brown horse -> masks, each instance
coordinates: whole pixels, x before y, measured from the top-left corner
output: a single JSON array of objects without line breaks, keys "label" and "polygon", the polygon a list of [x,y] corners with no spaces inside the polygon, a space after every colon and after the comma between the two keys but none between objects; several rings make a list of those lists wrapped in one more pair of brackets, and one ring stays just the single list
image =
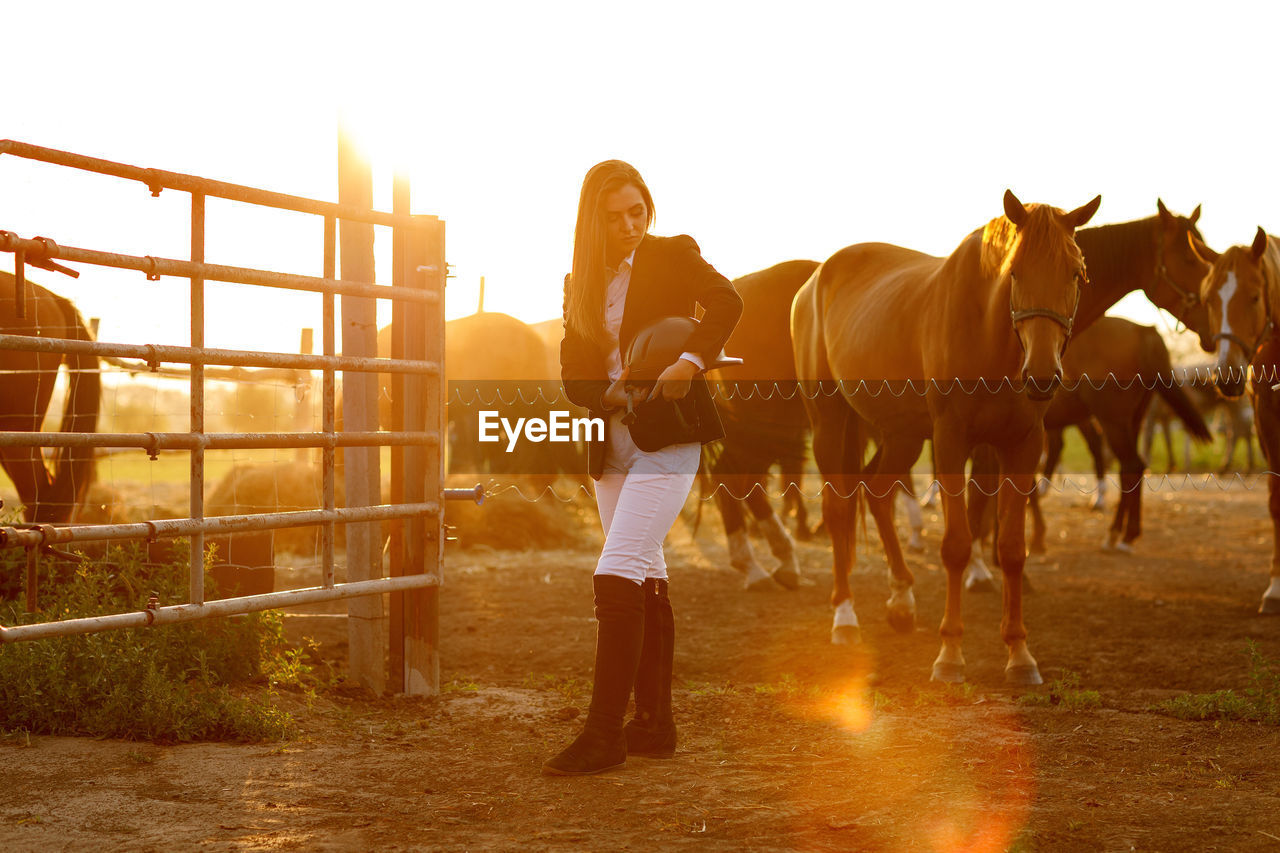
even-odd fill
[{"label": "brown horse", "polygon": [[[94,356],[0,350],[0,431],[40,432],[49,404],[60,365],[65,361],[69,372],[69,384],[60,430],[67,432],[96,432],[101,393],[98,359]],[[93,448],[62,448],[57,451],[50,471],[39,448],[0,447],[0,463],[12,481],[24,508],[24,518],[30,523],[62,523],[71,521],[89,486],[93,470]],[[72,302],[28,281],[24,317],[18,318],[14,276],[0,271],[0,334],[91,340],[91,334]]]},{"label": "brown horse", "polygon": [[[1095,419],[1120,467],[1120,496],[1112,524],[1102,548],[1131,554],[1133,542],[1141,535],[1142,507],[1142,478],[1146,465],[1138,450],[1139,434],[1154,393],[1176,414],[1191,435],[1201,442],[1212,439],[1202,414],[1178,381],[1164,340],[1154,328],[1116,317],[1103,317],[1072,341],[1063,360],[1067,387],[1057,395],[1045,415],[1045,431],[1060,430]],[[1044,552],[1044,524],[1036,499],[1031,500],[1035,522],[1031,547],[1034,554]],[[1051,457],[1045,467],[1057,462]]]},{"label": "brown horse", "polygon": [[[1074,238],[1084,255],[1090,278],[1089,286],[1083,290],[1067,355],[1090,345],[1084,331],[1105,314],[1106,310],[1130,292],[1141,290],[1154,304],[1167,311],[1199,336],[1202,347],[1209,347],[1208,314],[1200,298],[1199,282],[1209,267],[1194,249],[1205,246],[1196,226],[1201,210],[1198,205],[1188,218],[1171,213],[1159,198],[1156,215],[1144,219],[1083,229]],[[983,476],[995,482],[997,464],[990,453],[982,449],[974,458],[976,477],[969,490],[970,518],[977,539],[989,501],[989,489],[980,486]],[[991,578],[978,549],[974,549],[970,586],[976,589],[991,588],[982,578]]]},{"label": "brown horse", "polygon": [[[798,389],[790,335],[790,307],[796,293],[819,265],[815,261],[793,260],[735,279],[733,283],[743,301],[743,315],[724,348],[727,355],[743,357],[744,365],[717,370],[719,407],[726,435],[720,450],[713,455],[709,471],[728,541],[731,566],[744,574],[746,589],[768,588],[774,581],[792,590],[798,586],[799,573],[793,542],[771,504],[767,491],[767,472],[774,463],[780,465],[788,489],[802,477],[809,425]],[[779,564],[767,573],[756,560],[746,530],[743,501],[759,523]],[[807,530],[807,512],[798,500],[797,529]]]},{"label": "brown horse", "polygon": [[1219,391],[1230,399],[1244,394],[1246,372],[1253,369],[1253,381],[1249,384],[1254,410],[1254,425],[1268,467],[1269,511],[1273,526],[1273,552],[1268,590],[1264,593],[1259,613],[1280,615],[1280,478],[1275,473],[1280,465],[1280,391],[1273,387],[1280,383],[1280,277],[1280,241],[1259,228],[1250,247],[1234,246],[1218,255],[1200,246],[1196,249],[1212,265],[1202,284],[1201,297],[1208,307],[1211,341],[1216,346],[1215,381]]},{"label": "brown horse", "polygon": [[[1043,414],[1063,376],[1062,357],[1086,280],[1083,255],[1072,237],[1096,213],[1101,197],[1068,213],[1046,205],[1025,206],[1006,191],[1003,215],[967,237],[947,259],[885,244],[860,244],[842,249],[821,265],[796,296],[791,315],[797,370],[813,426],[815,458],[824,477],[823,512],[832,541],[834,565],[834,642],[857,640],[858,630],[847,578],[856,545],[856,501],[864,489],[891,569],[890,622],[900,630],[914,627],[913,576],[905,564],[892,520],[892,497],[905,480],[926,439],[932,439],[946,522],[941,554],[948,576],[941,649],[931,676],[938,681],[963,681],[962,579],[972,545],[964,498],[966,461],[978,444],[992,444],[1000,462],[1000,477],[1014,487],[1000,491],[998,552],[1006,583],[1001,634],[1008,648],[1007,681],[1018,684],[1041,684],[1039,669],[1028,649],[1022,615],[1021,576],[1025,559],[1024,514],[1043,443]],[[863,469],[869,424],[883,437],[875,456]]]}]

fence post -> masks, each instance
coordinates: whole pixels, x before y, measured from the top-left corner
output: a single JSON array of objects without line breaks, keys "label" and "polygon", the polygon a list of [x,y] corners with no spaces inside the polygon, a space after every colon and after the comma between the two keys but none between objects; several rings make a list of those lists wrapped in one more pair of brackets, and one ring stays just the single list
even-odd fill
[{"label": "fence post", "polygon": [[[439,431],[440,441],[436,448],[405,447],[404,501],[409,502],[428,500],[437,502],[439,514],[431,517],[420,516],[405,521],[404,572],[411,574],[428,574],[440,577],[443,559],[444,458],[447,442],[445,414],[446,375],[444,338],[445,284],[444,223],[433,216],[418,216],[407,240],[405,254],[406,284],[434,290],[442,296],[437,302],[406,305],[405,354],[407,358],[430,360],[442,365],[436,376],[404,375],[405,430]],[[403,651],[404,692],[413,695],[435,695],[439,693],[439,585],[405,592],[403,599],[403,635],[398,642]]]},{"label": "fence post", "polygon": [[[348,621],[350,675],[355,681],[381,694],[385,686],[382,596],[368,596],[349,600]],[[343,355],[376,357],[376,299],[343,295],[341,301]],[[373,207],[371,167],[358,151],[353,140],[340,128],[338,137],[339,203],[369,209]],[[346,448],[345,455],[346,506],[353,507],[381,504],[378,448]],[[362,431],[377,430],[377,375],[354,371],[342,372],[344,421],[345,430]],[[374,282],[373,225],[344,220],[340,222],[340,263],[342,279]],[[381,576],[379,523],[358,523],[346,525],[347,581],[363,581]]]}]

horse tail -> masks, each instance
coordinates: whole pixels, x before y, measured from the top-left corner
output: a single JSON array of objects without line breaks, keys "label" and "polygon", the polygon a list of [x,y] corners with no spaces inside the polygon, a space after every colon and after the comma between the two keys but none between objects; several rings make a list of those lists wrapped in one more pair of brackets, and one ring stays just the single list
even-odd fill
[{"label": "horse tail", "polygon": [[1202,413],[1195,405],[1174,374],[1167,348],[1157,332],[1151,329],[1148,340],[1149,358],[1144,360],[1154,365],[1157,369],[1155,376],[1155,387],[1157,392],[1183,424],[1193,437],[1202,442],[1212,441],[1212,435]]},{"label": "horse tail", "polygon": [[[101,401],[101,376],[97,356],[88,354],[66,354],[65,359],[68,368],[69,384],[60,428],[62,432],[96,433]],[[55,458],[51,504],[56,507],[57,521],[70,521],[86,494],[94,474],[94,447],[65,447],[60,448]],[[70,301],[60,296],[53,295],[64,315],[71,339],[91,342],[92,336],[80,313]]]}]

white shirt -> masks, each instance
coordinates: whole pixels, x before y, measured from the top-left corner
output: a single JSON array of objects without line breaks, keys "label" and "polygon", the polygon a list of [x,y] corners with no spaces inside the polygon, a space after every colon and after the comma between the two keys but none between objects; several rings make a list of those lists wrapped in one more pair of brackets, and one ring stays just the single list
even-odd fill
[{"label": "white shirt", "polygon": [[[604,313],[604,323],[606,334],[612,345],[607,356],[608,376],[611,382],[616,381],[621,377],[623,367],[619,343],[619,337],[635,254],[634,250],[621,262],[607,286]],[[700,356],[695,353],[685,352],[680,356],[695,365],[700,370],[704,369],[704,364]]]}]

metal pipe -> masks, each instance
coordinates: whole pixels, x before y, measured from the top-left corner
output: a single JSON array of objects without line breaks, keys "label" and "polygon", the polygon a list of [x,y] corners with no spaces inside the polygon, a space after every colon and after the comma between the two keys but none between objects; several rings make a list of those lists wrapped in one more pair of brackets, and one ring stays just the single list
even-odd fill
[{"label": "metal pipe", "polygon": [[331,292],[346,295],[376,298],[395,298],[423,302],[435,302],[440,296],[434,292],[355,281],[344,281],[241,267],[194,262],[148,256],[134,256],[59,245],[52,242],[25,239],[7,231],[0,231],[0,251],[24,251],[31,257],[65,260],[139,271],[151,276],[165,275],[188,278],[198,276],[210,280],[315,292]]},{"label": "metal pipe", "polygon": [[[191,369],[189,380],[190,437],[197,440],[190,453],[189,504],[189,517],[193,520],[202,520],[204,516],[205,445],[203,433],[205,427],[204,366],[196,363]],[[197,605],[204,603],[204,531],[195,531],[190,538],[189,603]],[[205,344],[204,299],[204,279],[193,274],[190,279],[190,342],[192,349],[203,349]],[[191,193],[191,261],[197,264],[203,263],[205,250],[205,196],[199,193]]]},{"label": "metal pipe", "polygon": [[371,522],[438,514],[440,505],[432,501],[412,504],[351,507],[240,515],[215,516],[202,519],[166,519],[144,522],[98,525],[0,527],[0,546],[28,547],[90,541],[109,541],[129,539],[148,540],[186,536],[199,532],[216,534],[317,525],[331,520],[344,523]]},{"label": "metal pipe", "polygon": [[[336,375],[331,362],[327,362],[322,375],[322,430],[327,435],[335,435],[336,409]],[[330,521],[322,525],[321,540],[323,586],[331,589],[335,584],[335,546],[336,532],[334,522]],[[327,446],[322,450],[322,492],[323,508],[332,510],[336,507],[335,490],[336,454],[333,447]],[[328,359],[333,359],[335,351],[335,302],[333,293],[326,293],[322,295],[323,322],[323,355]],[[336,218],[327,214],[324,221],[324,277],[332,279],[336,274]]]},{"label": "metal pipe", "polygon": [[412,218],[346,205],[332,203],[174,172],[134,166],[11,140],[0,140],[0,153],[69,167],[145,183],[156,196],[163,189],[173,189],[269,207],[388,226],[412,224]]},{"label": "metal pipe", "polygon": [[246,613],[269,609],[277,609],[401,590],[437,586],[440,580],[435,576],[420,574],[340,584],[332,588],[308,588],[212,601],[201,604],[187,604],[158,607],[138,612],[72,619],[47,623],[0,628],[0,644],[62,636],[80,635],[111,629],[171,624]]},{"label": "metal pipe", "polygon": [[33,352],[50,352],[134,358],[153,364],[163,362],[227,365],[247,367],[274,367],[307,370],[335,370],[387,373],[421,373],[434,376],[439,373],[439,363],[421,360],[413,361],[346,356],[264,352],[218,349],[209,349],[164,345],[134,345],[70,339],[0,334],[0,350],[15,350]]},{"label": "metal pipe", "polygon": [[373,431],[333,433],[96,433],[21,432],[0,431],[0,447],[81,447],[136,448],[152,453],[164,450],[200,450],[360,447],[393,446],[439,446],[439,434],[434,432],[389,432]]}]

